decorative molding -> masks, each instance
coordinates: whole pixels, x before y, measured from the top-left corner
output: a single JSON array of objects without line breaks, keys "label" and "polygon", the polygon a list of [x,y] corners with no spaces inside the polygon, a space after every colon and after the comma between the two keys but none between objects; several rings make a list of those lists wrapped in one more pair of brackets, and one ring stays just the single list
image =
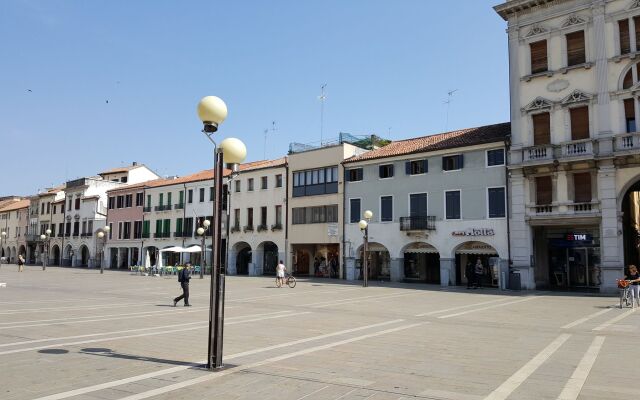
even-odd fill
[{"label": "decorative molding", "polygon": [[591,100],[593,96],[590,95],[579,90],[574,90],[574,91],[564,98],[562,99],[561,104],[564,105],[576,103],[585,102]]},{"label": "decorative molding", "polygon": [[633,1],[632,1],[627,9],[630,10],[634,9],[635,8],[639,8],[640,6],[640,0],[635,0]]},{"label": "decorative molding", "polygon": [[587,22],[587,20],[583,17],[579,15],[575,14],[574,14],[570,16],[560,25],[564,28],[569,26],[582,24]]},{"label": "decorative molding", "polygon": [[538,97],[535,99],[524,107],[523,106],[522,111],[526,112],[530,112],[540,110],[548,109],[552,108],[554,103],[550,100],[542,97]]},{"label": "decorative molding", "polygon": [[534,36],[548,32],[548,29],[545,28],[538,24],[534,24],[529,31],[525,36],[526,37],[530,37]]},{"label": "decorative molding", "polygon": [[569,81],[564,79],[557,79],[547,84],[546,89],[550,92],[558,93],[568,88],[570,85]]}]

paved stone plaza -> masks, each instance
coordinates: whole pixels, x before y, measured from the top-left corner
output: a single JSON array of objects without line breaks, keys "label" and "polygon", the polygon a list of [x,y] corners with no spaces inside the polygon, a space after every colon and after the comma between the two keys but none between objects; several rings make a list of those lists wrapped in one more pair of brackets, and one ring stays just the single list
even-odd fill
[{"label": "paved stone plaza", "polygon": [[179,287],[176,277],[145,277],[107,270],[103,276],[97,270],[27,267],[19,274],[15,265],[1,265],[0,279],[7,287],[0,287],[0,399],[242,399],[414,399],[618,399],[638,395],[635,387],[640,351],[636,345],[640,314],[614,307],[617,298],[558,294],[545,292],[501,293],[487,289],[468,291],[463,288],[443,290],[436,286],[376,284],[367,288],[330,280],[300,281],[295,289],[275,288],[273,278],[229,277],[227,282],[224,371],[210,372],[200,368],[207,351],[208,280],[191,279],[192,307],[170,307]]}]

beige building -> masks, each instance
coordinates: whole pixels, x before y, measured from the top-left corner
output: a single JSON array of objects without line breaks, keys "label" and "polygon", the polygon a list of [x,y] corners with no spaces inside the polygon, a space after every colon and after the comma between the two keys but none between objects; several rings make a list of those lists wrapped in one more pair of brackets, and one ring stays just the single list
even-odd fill
[{"label": "beige building", "polygon": [[512,267],[519,272],[524,288],[547,288],[561,290],[616,291],[615,279],[622,276],[624,264],[638,263],[638,192],[640,188],[640,136],[637,126],[640,111],[638,105],[640,71],[638,65],[640,29],[640,1],[634,0],[510,0],[494,8],[508,23],[508,36],[512,135],[509,156],[511,210],[510,215]]},{"label": "beige building", "polygon": [[0,257],[4,257],[5,262],[16,263],[19,254],[26,258],[26,247],[25,232],[26,234],[29,218],[28,216],[29,212],[30,200],[26,199],[12,198],[12,199],[0,202],[0,235],[3,231],[5,234],[1,240],[0,247]]},{"label": "beige building", "polygon": [[344,278],[344,236],[343,225],[344,201],[343,197],[344,187],[344,172],[341,162],[348,158],[368,151],[348,143],[342,143],[316,148],[310,148],[297,152],[289,152],[288,189],[288,255],[286,263],[298,275],[318,276]]}]

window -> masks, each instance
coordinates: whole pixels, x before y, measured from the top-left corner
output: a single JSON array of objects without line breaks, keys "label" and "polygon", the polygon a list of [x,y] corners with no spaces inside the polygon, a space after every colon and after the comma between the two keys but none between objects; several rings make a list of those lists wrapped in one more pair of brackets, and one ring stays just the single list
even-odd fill
[{"label": "window", "polygon": [[407,175],[416,175],[423,174],[428,172],[428,162],[425,158],[424,160],[419,160],[407,161],[405,164],[405,171]]},{"label": "window", "polygon": [[182,190],[180,191],[179,192],[179,201],[178,203],[180,207],[184,206],[184,191]]},{"label": "window", "polygon": [[130,239],[131,237],[131,222],[124,222],[124,226],[123,239]]},{"label": "window", "polygon": [[108,209],[114,209],[115,207],[115,197],[112,196],[108,198]]},{"label": "window", "polygon": [[277,174],[276,177],[276,183],[275,187],[282,187],[283,183],[282,176],[282,174]]},{"label": "window", "polygon": [[636,132],[635,106],[635,98],[625,99],[624,104],[625,117],[626,131],[627,133]]},{"label": "window", "polygon": [[164,237],[168,237],[170,236],[171,228],[171,220],[169,219],[164,219],[163,224],[163,233]]},{"label": "window", "polygon": [[505,156],[504,149],[495,149],[493,150],[488,150],[486,154],[487,154],[487,166],[498,166],[505,165]]},{"label": "window", "polygon": [[150,221],[143,221],[142,225],[143,229],[143,237],[148,238],[150,235]]},{"label": "window", "polygon": [[592,199],[591,182],[591,174],[588,172],[584,173],[577,173],[573,175],[574,181],[574,203],[590,203]]},{"label": "window", "polygon": [[380,165],[379,168],[379,178],[383,179],[388,178],[390,178],[394,176],[394,165],[392,164],[389,164],[385,165]]},{"label": "window", "polygon": [[91,233],[93,232],[93,220],[89,220],[88,223],[88,231],[86,232]]},{"label": "window", "polygon": [[66,237],[70,236],[71,232],[71,222],[67,222],[66,224],[65,231],[65,235]]},{"label": "window", "polygon": [[254,179],[252,178],[248,178],[247,183],[247,191],[253,191],[254,189]]},{"label": "window", "polygon": [[589,134],[589,115],[587,106],[570,108],[571,132],[572,140],[588,139],[590,135]]},{"label": "window", "polygon": [[[53,214],[55,215],[57,212],[57,205],[54,205],[53,208]],[[10,213],[8,215],[10,218]]]},{"label": "window", "polygon": [[629,23],[629,19],[626,19],[618,21],[619,35],[620,50],[620,54],[628,54],[631,50],[630,46]]},{"label": "window", "polygon": [[164,204],[164,195],[165,194],[161,193],[159,195],[159,206],[163,206]]},{"label": "window", "polygon": [[205,200],[205,188],[200,188],[199,191],[199,202],[204,202]]},{"label": "window", "polygon": [[414,194],[409,194],[410,217],[422,217],[427,216],[427,193],[418,193]]},{"label": "window", "polygon": [[505,187],[497,187],[495,188],[488,188],[488,202],[489,218],[504,218],[506,214],[506,206]]},{"label": "window", "polygon": [[547,205],[552,204],[552,177],[550,176],[535,177],[536,189],[536,205]]},{"label": "window", "polygon": [[81,201],[80,197],[77,197],[75,200],[75,210],[79,210],[80,208],[80,201]]},{"label": "window", "polygon": [[235,192],[240,192],[241,190],[241,182],[242,181],[238,180],[236,181],[235,182]]},{"label": "window", "polygon": [[[294,197],[318,195],[338,192],[338,166],[333,167],[329,167],[312,170],[293,172],[293,187],[292,196]],[[349,179],[346,175],[344,179]]]},{"label": "window", "polygon": [[45,204],[43,201],[41,204],[41,214],[44,215],[45,213]]},{"label": "window", "polygon": [[187,193],[188,194],[187,199],[188,197],[188,202],[189,204],[193,203],[193,189],[189,189]]},{"label": "window", "polygon": [[118,224],[118,239],[122,239],[123,237],[123,224],[124,223],[120,222]]},{"label": "window", "polygon": [[578,31],[566,35],[567,57],[567,65],[572,66],[586,63],[585,44],[585,40],[584,31]]},{"label": "window", "polygon": [[357,223],[360,221],[361,217],[361,199],[350,199],[350,223]]},{"label": "window", "polygon": [[338,205],[329,205],[327,206],[306,207],[292,208],[292,224],[304,224],[332,222],[338,222]]},{"label": "window", "polygon": [[222,191],[222,208],[225,212],[227,210],[229,195],[229,187],[227,184],[223,184]]},{"label": "window", "polygon": [[193,226],[194,218],[192,217],[188,217],[190,218],[185,218],[183,228],[183,234],[186,236],[192,236],[194,230]]},{"label": "window", "polygon": [[73,236],[79,236],[80,224],[79,220],[74,222],[73,231]]},{"label": "window", "polygon": [[214,201],[215,194],[214,193],[214,187],[210,187],[209,190],[209,201]]},{"label": "window", "polygon": [[135,239],[139,239],[141,238],[142,228],[142,221],[135,221],[134,224],[134,234],[133,238]]},{"label": "window", "polygon": [[533,128],[534,140],[534,145],[536,146],[550,144],[550,113],[541,113],[539,114],[532,115]]},{"label": "window", "polygon": [[388,222],[393,221],[393,196],[382,196],[380,200],[380,222]]},{"label": "window", "polygon": [[261,207],[261,211],[260,220],[262,226],[266,226],[267,224],[267,207]]},{"label": "window", "polygon": [[362,181],[363,179],[363,169],[361,168],[354,168],[356,169],[351,169],[346,171],[346,180],[349,182]]},{"label": "window", "polygon": [[125,175],[124,178],[123,176],[120,180],[121,183],[127,183],[128,179]]},{"label": "window", "polygon": [[151,207],[152,204],[151,199],[151,195],[147,195],[147,201],[146,203],[147,207]]},{"label": "window", "polygon": [[247,227],[253,227],[253,208],[248,208],[247,211]]},{"label": "window", "polygon": [[177,218],[176,221],[176,234],[182,236],[183,232],[183,219],[181,218]]},{"label": "window", "polygon": [[144,196],[142,192],[138,193],[136,193],[136,207],[140,207],[143,206],[144,198]]},{"label": "window", "polygon": [[240,209],[235,209],[234,212],[234,225],[235,227],[239,227],[240,225]]},{"label": "window", "polygon": [[282,206],[280,205],[276,205],[275,208],[275,224],[277,225],[281,225],[282,223]]},{"label": "window", "polygon": [[110,227],[109,234],[109,240],[111,240],[113,236],[113,223],[109,223],[109,229]]},{"label": "window", "polygon": [[172,194],[173,193],[169,192],[167,194],[167,206],[169,206],[169,210],[172,204]]},{"label": "window", "polygon": [[124,207],[124,196],[120,195],[121,196],[117,196],[117,208],[119,209]]},{"label": "window", "polygon": [[454,191],[445,191],[445,219],[461,219],[460,204],[460,193],[459,189]]},{"label": "window", "polygon": [[463,154],[458,154],[460,155],[444,156],[442,158],[442,165],[443,171],[450,171],[459,170],[463,168]]},{"label": "window", "polygon": [[548,70],[547,51],[547,43],[545,39],[541,41],[535,42],[530,44],[531,66],[531,74],[546,72]]},{"label": "window", "polygon": [[292,208],[292,224],[304,224],[305,222],[305,209],[304,207],[300,207],[298,208]]},{"label": "window", "polygon": [[50,204],[48,201],[46,205],[47,211],[46,211],[48,215],[50,212]]},{"label": "window", "polygon": [[330,206],[325,206],[326,210],[326,222],[329,223],[333,223],[338,222],[338,205],[328,205]]},{"label": "window", "polygon": [[263,176],[262,178],[261,176],[261,189],[263,189],[263,190],[268,188],[268,181],[267,176]]},{"label": "window", "polygon": [[127,194],[125,197],[125,207],[129,208],[133,206],[133,195],[131,194]]},{"label": "window", "polygon": [[156,227],[155,232],[157,237],[161,237],[162,231],[162,220],[158,219],[160,220],[156,220]]}]

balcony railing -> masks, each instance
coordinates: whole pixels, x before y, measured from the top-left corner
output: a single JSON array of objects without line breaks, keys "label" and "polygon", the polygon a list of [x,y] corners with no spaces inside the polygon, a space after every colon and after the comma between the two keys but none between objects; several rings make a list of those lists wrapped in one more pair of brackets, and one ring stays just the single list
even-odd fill
[{"label": "balcony railing", "polygon": [[582,140],[578,140],[562,143],[562,156],[565,157],[592,156],[594,154],[593,143],[592,139],[584,139]]},{"label": "balcony railing", "polygon": [[271,230],[274,231],[282,230],[283,228],[281,223],[277,223],[272,225],[271,226]]},{"label": "balcony railing", "polygon": [[40,235],[30,234],[26,234],[25,237],[26,241],[39,241],[40,239]]},{"label": "balcony railing", "polygon": [[523,160],[526,162],[543,161],[548,160],[552,160],[554,156],[553,146],[549,144],[547,145],[541,145],[525,148],[523,150]]},{"label": "balcony railing", "polygon": [[143,212],[151,212],[152,208],[151,206],[145,206],[147,207],[143,207]]},{"label": "balcony railing", "polygon": [[154,233],[154,238],[169,238],[171,237],[171,233],[169,232],[157,232],[159,233]]},{"label": "balcony railing", "polygon": [[230,230],[231,233],[239,232],[241,231],[241,227],[238,225],[234,225],[236,226],[232,226]]},{"label": "balcony railing", "polygon": [[268,227],[266,224],[261,224],[257,226],[257,231],[260,232],[264,231],[268,231],[269,228]]},{"label": "balcony railing", "polygon": [[169,204],[165,205],[160,205],[155,207],[155,211],[165,211],[173,209],[171,208],[173,207]]},{"label": "balcony railing", "polygon": [[615,141],[615,150],[620,151],[635,150],[640,149],[640,133],[630,133],[616,136]]},{"label": "balcony railing", "polygon": [[254,229],[253,225],[248,225],[244,226],[243,230],[246,234],[246,232],[254,231]]},{"label": "balcony railing", "polygon": [[64,235],[64,237],[70,237],[71,235],[71,233],[70,232],[66,232]]},{"label": "balcony railing", "polygon": [[143,232],[141,236],[143,237],[141,238],[146,238],[144,239],[150,238],[150,233],[148,232]]},{"label": "balcony railing", "polygon": [[536,214],[549,214],[553,212],[554,210],[554,206],[552,205],[536,205],[534,207]]},{"label": "balcony railing", "polygon": [[91,232],[87,233],[83,233],[80,235],[82,238],[91,237],[93,236],[93,233]]},{"label": "balcony railing", "polygon": [[63,233],[59,233],[58,232],[57,237],[62,237],[65,235]]},{"label": "balcony railing", "polygon": [[435,224],[435,216],[413,216],[409,217],[400,217],[400,231],[413,231],[434,230],[436,229]]},{"label": "balcony railing", "polygon": [[184,203],[178,203],[180,204],[175,204],[174,207],[176,210],[179,209],[184,209]]},{"label": "balcony railing", "polygon": [[174,232],[174,237],[191,237],[191,233],[186,231],[180,231],[178,232]]}]

